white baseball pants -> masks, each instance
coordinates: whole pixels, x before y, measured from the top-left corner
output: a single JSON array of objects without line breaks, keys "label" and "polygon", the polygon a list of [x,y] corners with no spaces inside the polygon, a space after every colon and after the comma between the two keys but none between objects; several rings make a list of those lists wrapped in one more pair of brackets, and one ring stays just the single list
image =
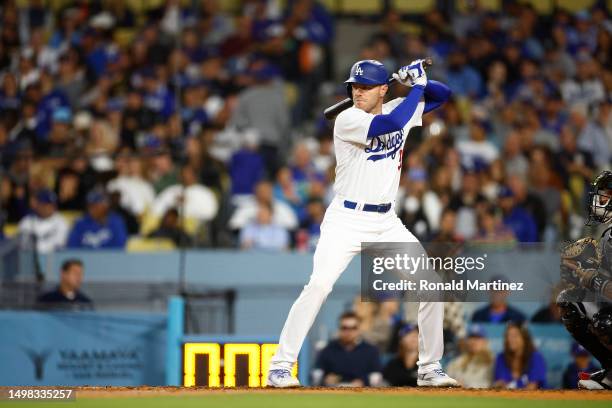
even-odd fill
[{"label": "white baseball pants", "polygon": [[[326,298],[332,290],[333,286],[354,256],[361,252],[361,242],[418,242],[415,236],[407,230],[392,208],[385,214],[361,211],[344,208],[342,199],[336,197],[327,210],[321,228],[321,235],[314,254],[313,271],[307,284],[291,308],[280,336],[279,346],[271,361],[271,369],[291,369],[296,361],[304,340]],[[443,321],[444,305],[440,302],[420,302],[418,314],[419,338],[419,373],[427,372],[440,367],[439,362],[443,354]]]}]

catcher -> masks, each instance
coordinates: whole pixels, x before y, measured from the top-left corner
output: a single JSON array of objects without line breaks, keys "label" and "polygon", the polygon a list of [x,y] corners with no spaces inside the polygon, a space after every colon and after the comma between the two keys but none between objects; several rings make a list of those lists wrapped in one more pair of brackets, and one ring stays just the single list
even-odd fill
[{"label": "catcher", "polygon": [[562,321],[574,339],[587,349],[600,362],[603,369],[591,374],[581,373],[578,384],[579,388],[590,389],[612,389],[612,241],[612,190],[612,171],[604,171],[593,181],[589,195],[590,208],[587,225],[602,224],[608,226],[598,241],[592,238],[583,238],[569,245],[562,250],[561,259],[561,279],[569,286],[558,295],[557,302],[561,310]]}]

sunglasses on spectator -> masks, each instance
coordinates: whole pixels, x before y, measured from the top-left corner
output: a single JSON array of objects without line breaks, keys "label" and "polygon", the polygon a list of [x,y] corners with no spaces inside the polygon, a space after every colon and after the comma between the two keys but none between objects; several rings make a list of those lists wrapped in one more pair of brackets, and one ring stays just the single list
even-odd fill
[{"label": "sunglasses on spectator", "polygon": [[352,330],[357,330],[358,328],[358,326],[341,326],[340,329],[343,330],[347,330],[345,331]]}]

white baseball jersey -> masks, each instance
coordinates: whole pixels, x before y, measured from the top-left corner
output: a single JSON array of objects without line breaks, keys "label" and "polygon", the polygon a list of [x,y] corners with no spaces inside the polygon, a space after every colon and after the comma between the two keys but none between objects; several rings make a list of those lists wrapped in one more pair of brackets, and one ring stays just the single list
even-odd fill
[{"label": "white baseball jersey", "polygon": [[[413,115],[402,130],[374,137],[368,140],[367,136],[370,125],[376,115],[364,111],[356,107],[352,107],[340,113],[336,119],[334,129],[334,140],[337,163],[334,190],[336,194],[346,199],[360,203],[377,204],[389,203],[394,201],[398,191],[404,145],[409,131],[412,127],[421,126],[424,107],[424,102],[419,102]],[[403,98],[397,98],[382,105],[382,113],[387,114],[402,102]]]}]

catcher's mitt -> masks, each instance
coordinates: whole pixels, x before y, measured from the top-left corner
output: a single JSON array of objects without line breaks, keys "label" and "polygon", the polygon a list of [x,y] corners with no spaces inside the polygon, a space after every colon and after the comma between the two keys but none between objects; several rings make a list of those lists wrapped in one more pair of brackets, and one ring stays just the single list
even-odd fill
[{"label": "catcher's mitt", "polygon": [[591,237],[587,237],[578,240],[568,245],[561,250],[561,279],[571,286],[575,287],[579,287],[581,278],[585,273],[598,269],[600,265],[602,256],[600,248],[597,240]]}]

